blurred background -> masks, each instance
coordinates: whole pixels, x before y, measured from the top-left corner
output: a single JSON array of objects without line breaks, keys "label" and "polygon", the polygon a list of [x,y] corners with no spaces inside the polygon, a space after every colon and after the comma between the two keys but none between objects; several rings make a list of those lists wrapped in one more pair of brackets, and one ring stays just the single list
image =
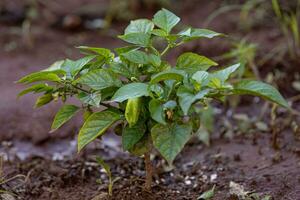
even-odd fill
[{"label": "blurred background", "polygon": [[[28,95],[17,101],[16,95],[25,87],[14,83],[19,78],[31,72],[43,69],[57,60],[65,58],[75,59],[80,57],[79,51],[74,47],[82,45],[113,48],[124,44],[115,37],[122,33],[129,21],[136,18],[149,18],[158,10],[165,7],[181,17],[182,23],[178,26],[176,31],[183,29],[187,25],[202,28],[208,28],[228,35],[228,37],[194,42],[186,45],[180,49],[172,51],[168,59],[173,63],[176,56],[185,51],[190,51],[210,57],[223,65],[235,62],[240,62],[244,65],[237,76],[242,77],[254,77],[268,82],[279,88],[282,93],[292,103],[295,110],[299,110],[300,72],[300,35],[299,31],[300,15],[300,0],[185,0],[63,0],[0,0],[0,133],[0,146],[11,145],[10,141],[15,141],[15,145],[23,141],[37,145],[45,144],[49,142],[74,139],[81,121],[80,117],[54,134],[49,133],[53,117],[60,103],[52,104],[36,110],[32,109],[36,95]],[[243,105],[254,103],[246,100]],[[21,147],[25,152],[27,147],[25,144]],[[231,101],[231,104],[240,104],[235,101]],[[33,151],[31,145],[28,151]]]}]

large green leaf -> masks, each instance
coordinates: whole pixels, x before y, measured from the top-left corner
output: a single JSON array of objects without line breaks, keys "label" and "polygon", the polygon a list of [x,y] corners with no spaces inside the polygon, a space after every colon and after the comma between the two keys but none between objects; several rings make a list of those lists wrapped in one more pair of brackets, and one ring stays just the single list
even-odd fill
[{"label": "large green leaf", "polygon": [[139,19],[137,20],[132,20],[125,30],[125,35],[131,33],[148,33],[152,31],[154,27],[154,26],[153,22],[147,19]]},{"label": "large green leaf", "polygon": [[204,56],[199,55],[194,53],[188,52],[189,53],[185,53],[178,57],[177,61],[176,68],[185,70],[186,71],[191,74],[201,70],[201,71],[205,71],[212,66],[214,66],[218,65],[217,63]]},{"label": "large green leaf", "polygon": [[130,33],[123,35],[119,36],[119,38],[129,43],[142,46],[145,47],[149,46],[150,40],[150,34],[146,33]]},{"label": "large green leaf", "polygon": [[37,93],[44,92],[48,92],[53,90],[53,87],[49,86],[50,85],[43,83],[39,83],[41,84],[32,85],[31,87],[27,88],[19,93],[18,96],[19,97],[20,97],[31,92]]},{"label": "large green leaf", "polygon": [[164,30],[168,33],[170,33],[170,32],[174,26],[178,25],[177,24],[180,20],[180,18],[168,10],[167,9],[163,9],[159,11],[154,15],[153,21],[155,25]]},{"label": "large green leaf", "polygon": [[144,52],[137,50],[133,50],[135,51],[130,51],[122,54],[122,56],[126,58],[128,61],[138,64],[147,64],[149,62],[148,59],[148,55]]},{"label": "large green leaf", "polygon": [[182,36],[184,41],[190,41],[195,39],[204,38],[212,38],[217,36],[221,36],[224,35],[207,29],[189,28],[186,29],[177,34],[181,36]]},{"label": "large green leaf", "polygon": [[172,69],[168,69],[152,76],[151,79],[151,84],[157,83],[161,81],[168,80],[172,80],[181,81],[183,80],[185,76],[185,72],[182,70]]},{"label": "large green leaf", "polygon": [[161,105],[161,102],[157,100],[153,99],[149,102],[149,109],[152,119],[153,119],[159,123],[164,124],[166,124],[164,111],[164,107],[162,103]]},{"label": "large green leaf", "polygon": [[86,85],[90,87],[95,90],[99,90],[110,87],[115,86],[119,87],[122,83],[120,79],[113,73],[110,71],[106,69],[95,69],[97,70],[93,70],[80,77],[80,78],[75,81],[75,83],[78,83]]},{"label": "large green leaf", "polygon": [[144,83],[131,83],[126,85],[125,85],[118,89],[112,98],[112,101],[121,102],[122,102],[128,99],[144,96],[149,96],[148,88],[148,84]]},{"label": "large green leaf", "polygon": [[177,95],[179,98],[179,104],[185,116],[186,115],[187,115],[190,108],[192,104],[196,101],[204,98],[209,92],[209,90],[207,89],[201,91],[196,94],[192,93],[194,92],[190,90],[184,86],[180,86],[177,91]]},{"label": "large green leaf", "polygon": [[80,130],[78,137],[78,151],[79,151],[87,145],[98,137],[104,134],[104,133],[112,124],[121,119],[122,116],[118,113],[114,112],[110,110],[104,110],[106,111],[97,112],[92,114],[85,122]]},{"label": "large green leaf", "polygon": [[125,127],[123,132],[122,135],[122,145],[124,150],[128,150],[132,149],[137,142],[144,136],[146,129],[145,124],[141,122],[139,122],[139,123],[132,127],[126,126],[128,127]]},{"label": "large green leaf", "polygon": [[101,93],[99,92],[95,92],[90,94],[84,93],[86,92],[82,92],[77,95],[77,96],[82,103],[97,107],[101,106],[100,105],[101,99]]},{"label": "large green leaf", "polygon": [[61,79],[57,74],[56,72],[52,71],[41,71],[39,72],[35,72],[24,77],[19,80],[18,83],[25,83],[27,84],[40,81],[45,81],[60,82],[61,80]]},{"label": "large green leaf", "polygon": [[232,74],[240,67],[240,64],[235,64],[233,65],[228,67],[221,70],[216,71],[211,74],[211,78],[216,78],[220,80],[221,82],[225,82],[230,76]]},{"label": "large green leaf", "polygon": [[245,80],[236,84],[234,87],[233,93],[236,94],[240,95],[242,94],[258,96],[278,104],[284,107],[289,108],[289,106],[287,102],[277,90],[272,86],[268,84],[262,82],[249,80]]},{"label": "large green leaf", "polygon": [[187,141],[190,139],[192,131],[192,126],[189,124],[181,124],[183,125],[176,124],[168,125],[156,124],[151,130],[151,134],[154,146],[168,162],[171,165],[173,161],[177,155],[183,148]]},{"label": "large green leaf", "polygon": [[74,105],[64,105],[64,106],[60,108],[60,109],[55,116],[54,120],[51,127],[51,132],[55,131],[68,121],[78,112],[80,108]]}]

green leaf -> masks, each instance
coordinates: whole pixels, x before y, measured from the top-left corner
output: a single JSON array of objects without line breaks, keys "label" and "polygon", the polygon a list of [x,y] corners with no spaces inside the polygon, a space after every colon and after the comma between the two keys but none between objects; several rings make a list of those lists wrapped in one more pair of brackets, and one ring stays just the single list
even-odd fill
[{"label": "green leaf", "polygon": [[180,18],[168,10],[163,8],[163,9],[157,12],[154,16],[153,21],[155,25],[164,30],[168,33],[170,33],[170,32],[174,26],[178,25],[177,24],[180,20]]},{"label": "green leaf", "polygon": [[152,84],[157,83],[164,80],[172,80],[181,81],[183,80],[185,76],[185,72],[182,70],[173,69],[169,69],[164,71],[163,71],[152,76],[151,79],[150,83]]},{"label": "green leaf", "polygon": [[106,174],[109,176],[110,179],[112,175],[111,172],[110,166],[106,163],[105,163],[103,159],[99,157],[96,157],[96,160],[99,165],[101,165],[101,167],[105,170]]},{"label": "green leaf", "polygon": [[119,36],[119,38],[129,43],[142,46],[145,47],[149,46],[150,40],[150,34],[144,33],[130,33],[128,34]]},{"label": "green leaf", "polygon": [[134,45],[130,46],[127,46],[113,49],[117,52],[118,55],[131,51],[139,49],[140,48]]},{"label": "green leaf", "polygon": [[106,69],[95,69],[97,70],[93,70],[80,77],[80,78],[75,81],[75,83],[78,83],[86,85],[90,87],[95,90],[99,90],[110,87],[117,86],[115,87],[120,87],[122,84],[121,80],[113,73],[110,71]]},{"label": "green leaf", "polygon": [[92,114],[85,122],[80,130],[78,137],[78,151],[82,150],[85,146],[94,140],[98,137],[104,134],[104,133],[112,124],[121,119],[121,115],[118,113],[108,110],[104,110],[106,111],[97,112]]},{"label": "green leaf", "polygon": [[40,81],[45,81],[60,82],[61,80],[61,79],[55,72],[41,71],[39,72],[35,72],[24,77],[19,80],[18,83],[25,83],[27,84]]},{"label": "green leaf", "polygon": [[190,108],[192,104],[196,101],[204,98],[209,92],[209,90],[208,89],[204,90],[201,91],[196,94],[192,93],[194,92],[190,90],[184,86],[180,86],[177,91],[177,95],[179,98],[179,104],[185,116],[186,115],[187,115]]},{"label": "green leaf", "polygon": [[150,62],[153,66],[158,67],[161,65],[161,61],[162,62],[160,57],[156,55],[152,54],[151,53],[148,57],[149,64]]},{"label": "green leaf", "polygon": [[183,37],[183,41],[189,41],[201,38],[208,38],[210,39],[214,37],[220,36],[224,35],[207,29],[190,28],[186,28],[188,29],[182,31],[179,33],[177,34]]},{"label": "green leaf", "polygon": [[148,33],[152,31],[154,27],[154,26],[153,22],[147,19],[139,19],[137,20],[132,20],[125,30],[125,35],[131,33]]},{"label": "green leaf", "polygon": [[51,66],[41,71],[48,71],[48,72],[60,70],[61,68],[61,67],[65,61],[66,60],[61,60],[54,62]]},{"label": "green leaf", "polygon": [[98,55],[100,55],[107,59],[111,59],[115,56],[114,55],[109,49],[103,48],[94,47],[82,46],[78,46],[80,47],[76,47],[78,48],[82,51],[89,54],[92,53]]},{"label": "green leaf", "polygon": [[272,86],[268,84],[261,82],[257,81],[245,80],[236,84],[234,87],[233,93],[236,94],[240,95],[242,94],[258,96],[278,104],[286,108],[289,108],[289,106],[287,102],[277,90]]},{"label": "green leaf", "polygon": [[100,106],[101,98],[101,94],[100,92],[96,92],[89,94],[88,94],[84,92],[80,92],[77,96],[81,102],[82,102],[89,105],[93,106],[98,107]]},{"label": "green leaf", "polygon": [[136,67],[131,67],[127,65],[123,62],[113,62],[112,64],[111,62],[110,68],[113,72],[120,75],[130,79],[131,77],[135,77],[138,76],[137,71],[138,68]]},{"label": "green leaf", "polygon": [[147,64],[148,62],[148,55],[144,52],[137,50],[133,51],[130,51],[126,53],[120,54],[124,57],[129,61],[133,63],[140,64]]},{"label": "green leaf", "polygon": [[62,63],[61,69],[65,71],[66,73],[67,78],[72,78],[76,76],[80,70],[82,70],[83,67],[93,60],[96,56],[87,56],[78,60],[74,61],[68,59],[67,58],[63,64]]},{"label": "green leaf", "polygon": [[132,127],[126,126],[122,134],[122,145],[124,150],[128,150],[132,149],[137,142],[141,140],[141,139],[144,135],[146,130],[144,123],[139,122],[141,123],[139,123]]},{"label": "green leaf", "polygon": [[148,87],[148,85],[144,83],[131,83],[126,85],[125,85],[118,89],[112,98],[112,101],[121,102],[122,102],[128,99],[144,96],[149,96]]},{"label": "green leaf", "polygon": [[165,31],[160,29],[154,29],[154,31],[153,29],[151,33],[154,35],[161,37],[167,37],[168,35],[169,34]]},{"label": "green leaf", "polygon": [[209,200],[213,198],[214,196],[215,185],[214,184],[213,188],[205,192],[198,197],[197,200]]},{"label": "green leaf", "polygon": [[53,97],[51,93],[46,93],[48,94],[45,94],[38,98],[35,104],[35,108],[38,108],[46,104],[47,104],[53,100]]},{"label": "green leaf", "polygon": [[237,64],[230,66],[224,69],[216,71],[211,74],[211,78],[215,78],[219,79],[223,84],[230,76],[230,75],[234,73],[240,66],[240,64]]},{"label": "green leaf", "polygon": [[149,109],[152,119],[153,119],[159,123],[162,124],[166,125],[164,110],[164,108],[160,101],[153,99],[149,102]]},{"label": "green leaf", "polygon": [[60,108],[60,109],[55,116],[54,120],[51,127],[51,132],[53,132],[59,128],[68,121],[78,112],[80,108],[74,105],[64,105],[64,106]]},{"label": "green leaf", "polygon": [[132,98],[128,99],[126,106],[125,113],[125,117],[130,127],[131,127],[136,124],[139,119],[139,117],[141,109],[141,98],[137,97],[138,98]]},{"label": "green leaf", "polygon": [[32,85],[31,87],[27,88],[19,93],[18,96],[18,98],[22,96],[31,92],[37,93],[44,92],[48,92],[53,90],[53,87],[49,86],[48,84],[42,83],[40,84]]},{"label": "green leaf", "polygon": [[197,72],[193,74],[192,79],[196,81],[199,85],[200,84],[201,87],[205,86],[208,83],[209,79],[209,73],[205,71],[197,71]]},{"label": "green leaf", "polygon": [[201,56],[199,55],[194,53],[188,52],[189,53],[185,53],[178,57],[177,61],[176,68],[184,70],[191,74],[192,74],[198,71],[205,71],[211,67],[212,66],[214,66],[219,65],[205,56]]},{"label": "green leaf", "polygon": [[173,124],[170,126],[166,125],[156,124],[151,130],[151,134],[154,146],[168,162],[171,165],[173,161],[177,155],[183,148],[187,141],[190,139],[192,130],[192,126],[189,124],[183,124],[181,125],[177,124]]},{"label": "green leaf", "polygon": [[150,151],[152,146],[151,143],[150,136],[149,138],[147,134],[144,134],[144,135],[132,148],[128,150],[131,154],[138,156],[141,156],[145,154],[145,153]]}]

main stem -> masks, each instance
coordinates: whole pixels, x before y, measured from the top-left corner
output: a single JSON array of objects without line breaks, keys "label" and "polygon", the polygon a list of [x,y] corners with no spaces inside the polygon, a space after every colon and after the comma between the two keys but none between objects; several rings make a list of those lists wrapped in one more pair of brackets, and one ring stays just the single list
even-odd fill
[{"label": "main stem", "polygon": [[150,152],[148,152],[144,154],[145,166],[146,175],[145,186],[145,190],[147,191],[151,191],[152,179],[152,164],[150,158]]}]

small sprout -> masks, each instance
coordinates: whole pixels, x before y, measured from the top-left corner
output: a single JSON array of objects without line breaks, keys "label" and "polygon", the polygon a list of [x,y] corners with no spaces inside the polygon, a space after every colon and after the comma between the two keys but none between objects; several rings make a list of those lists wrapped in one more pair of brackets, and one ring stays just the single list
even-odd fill
[{"label": "small sprout", "polygon": [[215,185],[211,188],[211,189],[203,193],[199,196],[197,200],[210,200],[214,197]]},{"label": "small sprout", "polygon": [[[106,163],[99,157],[96,157],[96,160],[98,164],[102,166],[109,179],[108,192],[109,196],[112,196],[113,192],[113,184],[120,179],[119,177],[115,178],[112,177],[110,166]],[[101,179],[99,180],[98,178],[97,182],[100,183],[101,183]]]}]

